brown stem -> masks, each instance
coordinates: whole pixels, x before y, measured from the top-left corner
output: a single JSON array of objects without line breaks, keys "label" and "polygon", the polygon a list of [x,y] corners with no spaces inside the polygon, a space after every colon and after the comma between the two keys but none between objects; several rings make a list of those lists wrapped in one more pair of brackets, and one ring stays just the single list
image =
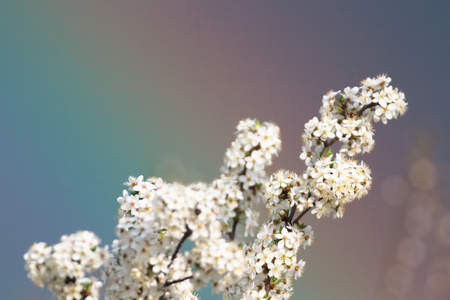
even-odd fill
[{"label": "brown stem", "polygon": [[180,279],[171,281],[167,281],[164,285],[164,287],[166,287],[170,285],[178,283],[189,279],[193,278],[193,275]]},{"label": "brown stem", "polygon": [[292,220],[296,211],[297,206],[298,205],[294,204],[291,209],[286,223],[290,223],[291,225],[292,221]]},{"label": "brown stem", "polygon": [[347,102],[344,103],[346,104],[344,104],[342,109],[343,113],[343,116],[345,120],[347,117]]},{"label": "brown stem", "polygon": [[187,238],[191,235],[192,235],[193,231],[186,225],[186,230],[182,238],[178,244],[177,247],[174,252],[171,258],[171,261],[169,265],[168,264],[168,268],[171,266],[179,251],[182,245]]},{"label": "brown stem", "polygon": [[298,217],[292,222],[294,224],[298,222],[311,208],[307,208],[307,209],[302,211]]},{"label": "brown stem", "polygon": [[333,139],[328,142],[328,139],[324,144],[324,149],[321,153],[321,157],[323,157],[331,146],[338,140],[338,137],[334,137]]},{"label": "brown stem", "polygon": [[360,118],[365,110],[376,106],[379,103],[375,103],[373,102],[371,103],[366,105],[362,107],[362,108],[357,114],[358,118],[359,116]]},{"label": "brown stem", "polygon": [[269,276],[267,276],[265,280],[265,287],[266,293],[268,296],[270,291],[271,285],[271,277]]},{"label": "brown stem", "polygon": [[236,215],[235,216],[233,219],[232,231],[227,234],[230,236],[230,240],[233,241],[235,237],[237,226],[239,222],[239,218],[242,211],[239,210],[239,208],[238,206],[235,210]]}]

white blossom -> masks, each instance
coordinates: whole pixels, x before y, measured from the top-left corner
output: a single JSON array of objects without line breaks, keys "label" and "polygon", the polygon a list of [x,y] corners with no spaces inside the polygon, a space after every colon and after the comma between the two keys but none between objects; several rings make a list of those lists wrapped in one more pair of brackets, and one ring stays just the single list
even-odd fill
[{"label": "white blossom", "polygon": [[[62,236],[60,242],[52,246],[42,242],[33,244],[24,256],[28,277],[39,287],[46,287],[59,299],[99,299],[101,287],[107,299],[197,299],[196,290],[211,284],[214,292],[223,294],[223,299],[289,299],[292,295],[292,282],[303,276],[305,261],[298,257],[300,249],[312,245],[314,238],[312,227],[303,223],[302,218],[308,212],[320,219],[327,216],[342,218],[348,204],[365,196],[370,189],[372,180],[369,167],[364,163],[353,159],[356,155],[372,151],[374,144],[373,122],[387,122],[405,113],[407,108],[404,94],[390,85],[391,79],[385,75],[363,80],[360,87],[348,87],[338,91],[329,91],[322,99],[320,118],[314,117],[304,125],[303,142],[300,158],[305,162],[306,170],[299,175],[291,171],[279,170],[267,178],[265,169],[281,149],[280,131],[276,124],[249,119],[239,121],[235,139],[225,153],[220,177],[211,183],[195,183],[188,185],[177,183],[167,183],[156,177],[130,176],[124,184],[127,188],[117,200],[119,206],[117,215],[116,236],[110,247],[99,247],[100,241],[92,232],[84,231]],[[269,219],[259,226],[257,205],[262,200],[267,210]],[[248,236],[253,236],[256,231],[256,236],[251,242]],[[100,271],[102,275],[101,280],[96,277]]]}]

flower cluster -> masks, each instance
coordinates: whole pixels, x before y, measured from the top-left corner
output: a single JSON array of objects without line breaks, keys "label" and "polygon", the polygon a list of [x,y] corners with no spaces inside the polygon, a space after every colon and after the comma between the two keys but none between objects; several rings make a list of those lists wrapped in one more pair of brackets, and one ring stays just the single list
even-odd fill
[{"label": "flower cluster", "polygon": [[246,260],[245,275],[227,290],[224,298],[229,299],[238,295],[243,299],[287,299],[291,296],[292,286],[292,276],[296,279],[303,274],[305,262],[297,259],[297,254],[300,247],[311,245],[313,238],[313,232],[310,226],[298,223],[297,220],[292,220],[292,213],[295,209],[295,188],[301,184],[301,180],[295,173],[281,170],[271,176],[265,185],[265,199],[270,219],[261,227],[254,242],[251,246],[246,247]]},{"label": "flower cluster", "polygon": [[[390,78],[381,76],[363,81],[362,87],[346,88],[343,93],[330,91],[323,99],[323,105],[320,111],[322,116],[320,122],[316,116],[305,125],[305,131],[302,136],[304,144],[300,158],[305,160],[307,168],[301,177],[292,172],[282,170],[272,175],[265,185],[266,208],[269,214],[269,220],[263,225],[254,242],[246,251],[247,262],[245,275],[227,290],[226,297],[237,296],[246,299],[288,299],[290,296],[292,277],[296,278],[302,275],[304,264],[303,260],[297,261],[296,255],[299,247],[310,245],[313,239],[311,227],[300,222],[305,213],[310,212],[320,218],[331,214],[335,217],[342,217],[347,204],[366,195],[371,185],[370,169],[363,162],[359,163],[346,157],[371,150],[374,144],[372,122],[382,120],[384,124],[389,119],[395,118],[406,111],[406,104],[403,94],[389,86]],[[331,146],[338,140],[343,144],[334,158]],[[387,106],[390,113],[381,113]]]},{"label": "flower cluster", "polygon": [[282,223],[276,225],[273,223],[265,223],[261,228],[257,236],[257,240],[249,247],[245,251],[246,256],[245,275],[237,282],[230,287],[224,295],[224,299],[230,299],[234,296],[238,295],[243,299],[287,299],[291,296],[292,288],[292,276],[296,279],[302,276],[304,269],[305,263],[302,259],[298,260],[296,256],[301,245],[305,246],[311,243],[313,236],[313,232],[310,226],[293,226]]},{"label": "flower cluster", "polygon": [[[221,192],[213,187],[200,183],[187,186],[176,183],[170,184],[164,183],[159,179],[151,178],[145,181],[141,176],[137,178],[131,177],[126,185],[130,186],[131,196],[124,190],[124,197],[119,197],[118,202],[122,203],[120,213],[123,217],[119,219],[116,232],[118,237],[113,243],[113,252],[115,259],[110,261],[106,269],[108,280],[106,288],[108,299],[165,298],[194,299],[193,290],[204,286],[211,280],[215,281],[217,286],[224,286],[227,282],[240,276],[242,272],[243,252],[235,242],[223,239],[223,219],[222,212],[227,203],[221,196]],[[180,247],[188,239],[194,243],[191,250],[180,254]],[[131,207],[127,203],[134,203]]]},{"label": "flower cluster", "polygon": [[151,199],[154,195],[154,192],[162,188],[164,184],[163,180],[160,178],[150,178],[144,181],[142,176],[136,177],[130,176],[128,182],[125,182],[124,185],[129,187],[129,191],[125,190],[123,192],[123,196],[118,198],[117,200],[120,205],[118,212],[118,217],[121,218],[125,216],[144,216],[150,214],[150,207]]},{"label": "flower cluster", "polygon": [[323,216],[327,216],[332,212],[334,217],[342,217],[345,209],[346,204],[350,203],[356,198],[361,198],[367,194],[371,185],[371,181],[370,170],[367,165],[362,162],[359,165],[356,161],[348,159],[338,154],[333,161],[332,156],[322,158],[312,167],[308,168],[304,175],[304,180],[301,185],[295,187],[296,201],[297,206],[300,212],[307,208],[313,208],[312,214],[316,214],[318,219]]},{"label": "flower cluster", "polygon": [[86,231],[80,231],[71,235],[61,237],[61,242],[53,246],[50,246],[42,242],[33,244],[24,256],[29,277],[37,286],[41,287],[46,286],[49,290],[53,292],[57,299],[82,299],[93,300],[99,298],[99,290],[103,284],[91,274],[100,268],[109,257],[108,251],[107,247],[103,248],[99,247],[100,241],[93,233]]},{"label": "flower cluster", "polygon": [[302,182],[299,177],[296,173],[283,170],[279,170],[278,172],[274,173],[266,183],[265,186],[265,191],[266,207],[268,211],[270,216],[279,217],[283,218],[288,215],[291,208],[295,200],[295,195],[292,191],[294,187],[296,188],[301,185]]},{"label": "flower cluster", "polygon": [[240,221],[245,223],[245,235],[253,233],[253,229],[257,228],[258,224],[257,219],[260,214],[253,208],[263,197],[262,187],[266,180],[265,167],[271,165],[273,156],[278,154],[281,149],[281,141],[279,137],[279,127],[272,123],[266,122],[261,123],[253,119],[246,119],[239,122],[237,129],[237,138],[226,151],[224,160],[224,164],[221,169],[222,173],[221,177],[214,182],[213,185],[223,191],[223,197],[227,199],[229,208],[233,217],[230,222],[226,222],[231,229],[230,234],[231,239],[234,239],[234,234],[233,225]]},{"label": "flower cluster", "polygon": [[[312,228],[302,222],[302,217],[309,211],[318,218],[330,215],[341,218],[347,204],[366,195],[371,187],[370,171],[367,165],[350,158],[360,153],[369,152],[374,146],[372,122],[385,122],[405,113],[407,104],[403,93],[390,86],[390,78],[383,76],[364,80],[361,87],[345,88],[343,92],[329,92],[323,98],[320,121],[316,116],[308,122],[302,135],[304,143],[300,157],[308,167],[301,176],[289,171],[281,170],[266,178],[265,167],[271,164],[273,158],[280,150],[279,128],[271,123],[248,119],[241,121],[237,127],[237,138],[226,151],[221,176],[210,184],[200,183],[185,185],[178,183],[166,183],[160,178],[129,177],[125,185],[129,188],[117,199],[119,206],[116,230],[117,239],[113,241],[111,253],[106,248],[98,248],[99,241],[92,233],[82,232],[63,238],[61,243],[51,247],[43,243],[34,244],[25,255],[27,273],[36,285],[48,287],[58,299],[97,299],[101,282],[88,274],[103,266],[105,299],[197,299],[195,291],[209,284],[213,285],[213,291],[224,295],[224,299],[289,299],[292,295],[292,282],[303,275],[305,262],[298,257],[299,248],[311,245],[314,237]],[[256,206],[263,199],[268,212],[268,220],[259,228]],[[253,242],[243,243],[241,232],[246,236],[258,228],[258,232]],[[334,155],[332,148],[338,140],[342,144]]]},{"label": "flower cluster", "polygon": [[[164,183],[160,178],[150,178],[144,181],[142,176],[129,178],[125,185],[129,187],[118,200],[120,205],[117,229],[118,240],[113,242],[113,253],[115,258],[105,267],[108,280],[106,287],[107,299],[130,299],[152,297],[195,298],[192,291],[201,287],[212,281],[216,291],[221,292],[243,274],[244,255],[242,249],[234,240],[237,224],[246,221],[246,231],[257,225],[255,218],[256,214],[249,205],[261,196],[260,188],[265,178],[264,167],[272,163],[272,156],[277,154],[280,147],[279,130],[275,125],[248,119],[238,123],[237,138],[226,152],[222,176],[210,185],[200,183],[187,186],[176,183],[172,184]],[[180,247],[187,239],[194,243],[192,249],[181,254]]]},{"label": "flower cluster", "polygon": [[376,78],[368,78],[362,81],[361,87],[346,87],[343,92],[339,91],[331,91],[324,95],[322,101],[322,106],[320,110],[321,116],[321,121],[316,116],[305,125],[305,130],[302,136],[304,143],[300,157],[308,166],[312,166],[329,148],[331,144],[338,140],[342,143],[339,152],[350,156],[371,151],[374,145],[372,121],[377,122],[381,120],[385,125],[389,120],[405,113],[407,109],[407,105],[404,94],[397,89],[390,86],[391,78],[381,75]]}]

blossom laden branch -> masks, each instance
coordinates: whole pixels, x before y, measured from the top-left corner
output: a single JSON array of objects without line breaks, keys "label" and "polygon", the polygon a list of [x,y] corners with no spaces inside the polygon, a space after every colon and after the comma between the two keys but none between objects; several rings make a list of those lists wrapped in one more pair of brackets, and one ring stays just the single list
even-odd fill
[{"label": "blossom laden branch", "polygon": [[[357,154],[371,151],[374,145],[372,121],[385,123],[389,120],[403,114],[407,109],[403,94],[389,86],[390,78],[382,75],[377,78],[364,80],[361,87],[345,88],[343,93],[330,91],[323,99],[323,104],[320,110],[321,120],[315,117],[305,125],[305,131],[302,136],[304,144],[300,158],[306,162],[307,170],[300,176],[292,172],[282,170],[272,175],[266,184],[265,196],[269,219],[260,230],[255,241],[247,251],[247,270],[244,277],[230,291],[239,290],[243,298],[264,297],[275,299],[288,299],[292,289],[290,278],[302,276],[304,264],[302,260],[296,262],[295,255],[286,260],[284,252],[297,253],[299,245],[307,246],[311,244],[313,236],[310,227],[297,222],[309,211],[318,218],[330,215],[341,218],[345,210],[345,206],[356,198],[360,198],[366,195],[371,185],[370,169],[363,163],[359,163],[349,158]],[[339,140],[342,145],[337,154],[333,155],[331,148]],[[294,215],[294,207],[299,213],[292,223]]]},{"label": "blossom laden branch", "polygon": [[[280,150],[279,128],[275,124],[248,119],[242,121],[237,125],[236,139],[226,151],[220,177],[210,184],[197,183],[186,186],[178,183],[166,183],[160,178],[128,177],[127,188],[117,200],[119,205],[116,235],[111,247],[99,247],[100,240],[92,233],[85,231],[61,238],[61,242],[53,246],[35,242],[24,256],[28,276],[37,286],[49,288],[57,298],[97,300],[103,284],[106,299],[198,299],[194,292],[211,283],[215,292],[222,293],[225,299],[289,299],[292,295],[292,281],[302,276],[306,264],[298,255],[300,249],[311,245],[314,238],[312,227],[300,222],[308,212],[320,219],[331,215],[335,218],[342,218],[347,204],[368,194],[372,180],[369,167],[353,159],[356,155],[372,151],[374,144],[372,122],[387,122],[406,112],[407,106],[404,94],[391,86],[389,77],[382,75],[363,80],[360,87],[348,87],[342,91],[331,91],[323,97],[319,120],[316,116],[308,122],[302,135],[303,143],[300,159],[305,162],[306,169],[301,175],[281,169],[267,178],[265,169]],[[268,212],[268,220],[259,227],[256,206],[262,199]],[[242,230],[247,237],[258,227],[256,237],[252,243],[242,243]],[[103,271],[103,282],[92,275],[99,270]],[[181,247],[189,241],[192,248],[183,252]]]}]

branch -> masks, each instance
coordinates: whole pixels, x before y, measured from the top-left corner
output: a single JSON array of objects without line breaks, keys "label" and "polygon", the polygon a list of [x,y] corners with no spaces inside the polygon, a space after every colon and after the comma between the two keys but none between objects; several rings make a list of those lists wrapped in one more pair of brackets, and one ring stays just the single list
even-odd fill
[{"label": "branch", "polygon": [[343,116],[345,120],[347,117],[347,102],[345,102],[342,108]]},{"label": "branch", "polygon": [[266,293],[268,296],[271,288],[271,277],[269,276],[267,276],[265,282],[265,287]]},{"label": "branch", "polygon": [[311,208],[307,208],[307,209],[302,211],[298,217],[292,222],[294,224],[298,222]]},{"label": "branch", "polygon": [[235,210],[236,214],[234,218],[233,219],[232,231],[227,234],[230,236],[230,240],[233,241],[235,237],[237,226],[239,222],[239,218],[242,212],[242,210],[241,212],[238,206]]},{"label": "branch", "polygon": [[289,214],[285,220],[286,223],[292,224],[292,220],[296,211],[297,206],[295,203],[291,208],[290,212],[289,213]]},{"label": "branch", "polygon": [[324,144],[324,148],[322,152],[321,153],[321,157],[323,157],[331,146],[338,140],[338,137],[334,137],[333,139],[328,142],[328,139]]},{"label": "branch", "polygon": [[372,102],[372,103],[366,105],[362,107],[362,108],[356,115],[359,117],[361,117],[363,113],[365,110],[376,106],[377,105],[379,104],[377,103]]},{"label": "branch", "polygon": [[176,280],[171,281],[167,281],[164,285],[164,287],[166,287],[170,285],[178,283],[189,279],[193,278],[193,275],[189,275],[191,276],[188,276],[184,278]]},{"label": "branch", "polygon": [[191,229],[186,225],[186,231],[183,236],[179,243],[178,244],[176,249],[171,258],[171,261],[169,265],[168,264],[168,268],[170,268],[180,249],[185,240],[193,233]]}]

